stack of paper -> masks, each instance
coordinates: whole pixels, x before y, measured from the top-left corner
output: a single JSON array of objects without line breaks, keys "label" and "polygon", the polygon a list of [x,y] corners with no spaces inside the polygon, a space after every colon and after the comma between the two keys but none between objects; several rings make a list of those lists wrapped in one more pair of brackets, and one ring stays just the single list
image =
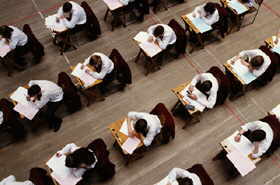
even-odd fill
[{"label": "stack of paper", "polygon": [[162,51],[162,49],[157,45],[153,43],[147,42],[142,42],[144,43],[140,43],[139,46],[149,57],[153,57]]},{"label": "stack of paper", "polygon": [[[187,91],[189,87],[188,85],[187,87],[180,92],[180,93],[183,97],[183,100],[187,102],[189,102],[189,104],[195,107],[195,109],[199,110],[200,112],[204,112],[203,111],[205,108],[205,106],[194,100],[188,97],[188,95]],[[197,96],[198,99],[206,99],[206,96],[197,89],[195,87],[194,90],[192,93]]]},{"label": "stack of paper", "polygon": [[82,70],[82,66],[84,64],[79,63],[72,72],[71,74],[76,77],[80,79],[83,83],[84,87],[88,87],[94,84],[97,79],[96,79],[90,75],[85,72],[86,69],[91,70],[91,69],[86,66],[85,65]]},{"label": "stack of paper", "polygon": [[143,43],[144,42],[148,42],[149,34],[146,32],[140,31],[133,39],[138,42]]},{"label": "stack of paper", "polygon": [[238,15],[245,13],[247,10],[248,12],[248,8],[237,0],[228,0],[228,3],[230,7],[236,11]]},{"label": "stack of paper", "polygon": [[5,57],[8,52],[12,50],[10,49],[9,45],[5,44],[3,39],[1,40],[0,41],[0,57],[3,57],[1,58]]},{"label": "stack of paper", "polygon": [[115,10],[119,8],[125,6],[118,0],[103,0],[106,5],[107,5],[110,10]]},{"label": "stack of paper", "polygon": [[125,141],[121,147],[123,150],[130,154],[132,154],[139,145],[141,142],[141,140],[136,137],[128,137],[126,141]]},{"label": "stack of paper", "polygon": [[57,22],[57,15],[55,14],[56,15],[52,15],[45,18],[45,24],[47,28],[57,32],[62,32],[67,30],[67,28],[63,23],[62,21]]},{"label": "stack of paper", "polygon": [[204,33],[211,30],[213,28],[210,25],[206,24],[204,20],[198,17],[196,17],[194,18],[192,14],[193,13],[190,13],[186,15],[187,17],[194,25],[200,32],[200,33]]}]

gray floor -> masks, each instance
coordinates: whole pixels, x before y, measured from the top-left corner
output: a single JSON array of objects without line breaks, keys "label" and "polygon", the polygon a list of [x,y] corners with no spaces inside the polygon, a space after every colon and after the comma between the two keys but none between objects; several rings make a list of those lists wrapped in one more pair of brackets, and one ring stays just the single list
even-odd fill
[{"label": "gray floor", "polygon": [[7,77],[4,70],[0,68],[0,97],[6,97],[20,85],[27,83],[30,79],[44,79],[56,81],[58,72],[63,71],[70,72],[69,66],[82,61],[93,52],[103,52],[108,55],[113,48],[117,48],[128,62],[132,70],[134,83],[123,92],[116,93],[106,98],[105,102],[98,102],[72,115],[65,117],[61,130],[57,134],[46,130],[29,135],[26,141],[8,146],[0,151],[0,179],[10,174],[14,174],[20,180],[27,179],[29,169],[36,166],[44,167],[48,158],[67,143],[74,142],[79,145],[86,145],[95,138],[102,137],[109,146],[111,153],[111,159],[115,162],[117,173],[112,180],[103,184],[118,185],[150,185],[157,182],[166,175],[171,168],[178,167],[186,168],[196,163],[202,163],[205,167],[216,184],[245,185],[279,185],[280,149],[272,157],[261,162],[254,171],[245,177],[227,181],[222,167],[219,162],[212,162],[212,157],[220,150],[219,142],[236,130],[242,123],[255,120],[265,116],[267,112],[280,102],[279,91],[280,75],[276,76],[272,82],[264,88],[252,91],[233,102],[227,101],[225,104],[203,114],[201,122],[197,124],[188,126],[186,130],[181,129],[184,122],[176,118],[176,138],[170,144],[156,148],[152,151],[145,153],[145,157],[132,163],[128,167],[124,166],[124,162],[119,153],[112,148],[113,139],[107,127],[111,123],[126,115],[128,111],[150,111],[157,103],[162,102],[170,109],[177,100],[170,90],[179,84],[190,80],[198,72],[206,71],[209,67],[216,65],[222,68],[222,64],[228,59],[244,49],[252,49],[261,45],[266,38],[276,33],[280,26],[280,4],[279,0],[267,0],[261,8],[259,15],[255,23],[229,35],[220,42],[215,42],[208,45],[203,50],[199,50],[164,65],[161,70],[144,77],[144,66],[133,62],[139,50],[132,40],[133,36],[141,30],[146,30],[149,25],[156,23],[166,23],[173,18],[181,22],[180,15],[190,12],[194,7],[202,3],[202,0],[188,0],[183,4],[170,8],[166,11],[148,15],[143,23],[130,25],[125,28],[120,27],[111,33],[109,24],[104,22],[103,18],[106,8],[102,0],[87,0],[101,22],[102,36],[94,42],[86,43],[79,41],[78,49],[61,56],[51,41],[51,37],[44,25],[43,17],[55,13],[56,7],[64,2],[57,0],[11,0],[7,1],[1,0],[0,9],[1,13],[0,24],[13,24],[20,27],[24,24],[30,24],[35,34],[44,45],[46,50],[46,55],[41,63],[22,72],[17,72],[11,77]]}]

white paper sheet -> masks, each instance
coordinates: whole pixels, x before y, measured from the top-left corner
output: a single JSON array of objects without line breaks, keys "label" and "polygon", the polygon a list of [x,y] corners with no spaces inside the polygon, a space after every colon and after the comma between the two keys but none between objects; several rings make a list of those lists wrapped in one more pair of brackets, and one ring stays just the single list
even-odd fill
[{"label": "white paper sheet", "polygon": [[125,6],[118,0],[103,0],[106,5],[107,5],[110,10],[115,10],[119,8]]},{"label": "white paper sheet", "polygon": [[128,136],[128,129],[127,120],[126,118],[122,124],[121,129],[120,127],[120,132]]},{"label": "white paper sheet", "polygon": [[147,42],[143,42],[145,43],[140,43],[139,46],[149,57],[153,57],[162,51],[162,49],[157,45],[153,43]]},{"label": "white paper sheet", "polygon": [[56,19],[57,19],[57,15],[55,14],[53,15],[51,15],[45,18],[45,24],[47,28],[57,32],[62,32],[67,30],[67,28],[63,23],[62,21],[57,22]]},{"label": "white paper sheet", "polygon": [[6,44],[5,44],[3,39],[1,40],[0,41],[0,57],[2,57],[2,58],[6,56],[7,53],[11,51],[10,47]]},{"label": "white paper sheet", "polygon": [[140,31],[133,39],[138,42],[143,43],[144,42],[148,42],[149,34],[146,32]]},{"label": "white paper sheet", "polygon": [[95,81],[98,79],[96,79],[90,75],[85,72],[86,68],[87,69],[91,70],[86,66],[84,66],[84,69],[81,69],[82,64],[80,63],[79,63],[72,72],[71,75],[72,75],[79,78],[84,84],[85,87],[88,87],[95,83]]},{"label": "white paper sheet", "polygon": [[[198,102],[188,97],[187,94],[188,94],[187,91],[189,87],[189,85],[179,93],[183,96],[183,100],[189,102],[190,104],[191,105],[195,107],[195,109],[199,110],[200,112],[204,112],[203,111],[206,107]],[[198,90],[195,87],[193,93],[193,94],[197,96],[198,100],[200,98],[206,98],[206,96]]]},{"label": "white paper sheet", "polygon": [[60,185],[76,185],[81,179],[82,178],[77,178],[71,175],[71,176],[64,177],[56,174],[57,173],[53,172],[51,174],[52,178],[54,178],[59,184]]},{"label": "white paper sheet", "polygon": [[127,153],[132,154],[138,146],[139,145],[141,141],[136,137],[130,138],[132,137],[128,137],[128,139],[123,143],[124,144],[120,147],[127,152]]},{"label": "white paper sheet", "polygon": [[34,107],[35,106],[20,104],[22,103],[18,103],[14,108],[15,111],[25,116],[27,119],[32,120],[38,112],[40,110]]},{"label": "white paper sheet", "polygon": [[186,15],[188,18],[193,24],[200,32],[200,33],[204,33],[211,30],[213,28],[210,25],[206,24],[204,20],[198,17],[196,17],[194,18],[192,14],[193,13],[190,13]]},{"label": "white paper sheet", "polygon": [[10,96],[10,98],[18,103],[25,104],[23,105],[29,104],[29,103],[26,98],[27,96],[27,89],[23,87],[18,87],[16,91]]},{"label": "white paper sheet", "polygon": [[245,13],[247,10],[248,12],[248,8],[237,0],[228,0],[229,6],[236,11],[238,15]]},{"label": "white paper sheet", "polygon": [[249,70],[248,67],[247,67],[242,64],[240,59],[234,62],[233,66],[230,61],[233,59],[231,59],[226,62],[232,66],[232,70],[243,80],[245,84],[249,84],[250,83],[257,78],[257,77],[252,74]]}]

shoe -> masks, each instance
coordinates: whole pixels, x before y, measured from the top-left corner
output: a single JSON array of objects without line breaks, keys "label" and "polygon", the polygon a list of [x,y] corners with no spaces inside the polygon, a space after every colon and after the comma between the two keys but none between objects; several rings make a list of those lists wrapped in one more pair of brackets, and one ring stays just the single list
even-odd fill
[{"label": "shoe", "polygon": [[54,124],[53,127],[54,130],[52,131],[56,132],[60,129],[62,121],[62,119],[60,119],[57,121],[58,122]]}]

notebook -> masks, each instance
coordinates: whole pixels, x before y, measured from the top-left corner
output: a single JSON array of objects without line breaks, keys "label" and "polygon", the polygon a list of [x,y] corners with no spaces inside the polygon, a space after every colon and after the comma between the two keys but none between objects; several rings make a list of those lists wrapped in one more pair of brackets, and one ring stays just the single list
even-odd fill
[{"label": "notebook", "polygon": [[144,42],[148,42],[149,34],[146,32],[140,31],[133,39],[138,42],[143,43]]},{"label": "notebook", "polygon": [[118,0],[103,0],[106,5],[107,5],[110,10],[115,10],[119,8],[125,6]]},{"label": "notebook", "polygon": [[[189,104],[194,106],[195,108],[196,109],[200,111],[200,112],[204,112],[203,111],[205,108],[205,106],[194,100],[187,96],[188,95],[187,91],[189,87],[189,85],[179,93],[183,96],[183,100],[187,102],[189,102]],[[206,96],[198,90],[195,87],[193,93],[194,94],[199,98],[197,99],[201,98],[206,99]]]},{"label": "notebook", "polygon": [[248,12],[248,8],[237,0],[228,0],[228,5],[237,12],[238,15],[245,13],[247,10]]},{"label": "notebook", "polygon": [[130,154],[132,154],[139,145],[141,142],[141,140],[136,137],[128,137],[128,138],[123,144],[121,147],[123,150]]},{"label": "notebook", "polygon": [[126,118],[122,124],[121,129],[120,127],[120,132],[128,136],[128,129],[127,120]]},{"label": "notebook", "polygon": [[196,17],[194,18],[192,14],[193,13],[190,13],[186,15],[187,17],[194,25],[200,32],[200,33],[204,33],[211,30],[213,28],[210,25],[206,24],[204,20],[198,17]]},{"label": "notebook", "polygon": [[153,43],[147,42],[143,42],[145,43],[140,43],[139,46],[149,57],[153,57],[162,51],[162,49],[157,45]]},{"label": "notebook", "polygon": [[50,16],[49,16],[45,18],[45,24],[47,28],[57,32],[62,32],[67,30],[67,28],[60,19],[59,23],[58,21],[57,23],[57,15],[55,14]]},{"label": "notebook", "polygon": [[13,109],[17,112],[23,115],[25,115],[23,116],[30,120],[32,120],[38,112],[40,110],[34,107],[34,106],[22,104],[20,103],[18,103]]},{"label": "notebook", "polygon": [[80,79],[83,83],[84,87],[88,87],[92,85],[96,82],[97,79],[96,79],[90,75],[85,72],[86,69],[92,70],[90,69],[86,66],[85,65],[83,69],[81,69],[82,64],[80,63],[78,63],[76,67],[74,69],[71,74],[72,75]]}]

